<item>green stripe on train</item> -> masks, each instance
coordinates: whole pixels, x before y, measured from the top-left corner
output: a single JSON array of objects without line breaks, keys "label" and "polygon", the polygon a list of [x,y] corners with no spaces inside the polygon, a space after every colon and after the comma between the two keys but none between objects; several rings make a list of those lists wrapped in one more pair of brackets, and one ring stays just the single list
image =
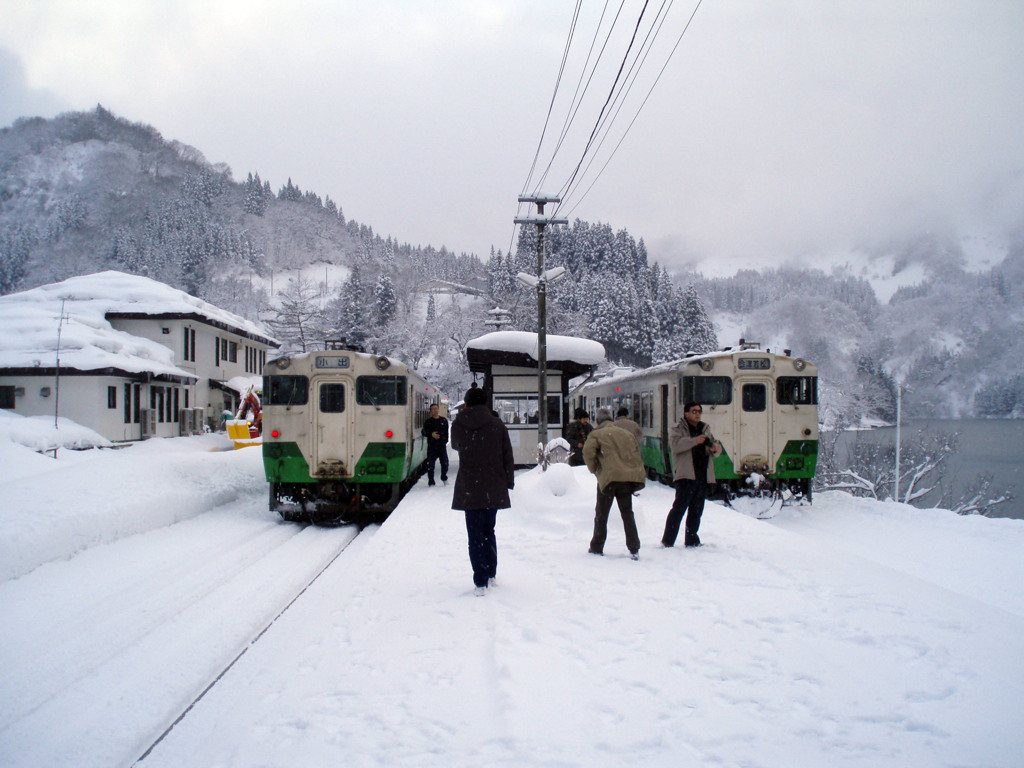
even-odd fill
[{"label": "green stripe on train", "polygon": [[[814,440],[788,441],[777,463],[775,472],[769,475],[774,478],[794,479],[799,478],[810,478],[814,476],[817,462],[818,442]],[[664,454],[661,439],[647,436],[641,450],[644,465],[660,475],[672,475],[672,468],[665,466]],[[744,477],[735,473],[735,468],[732,458],[725,451],[713,459],[716,479],[729,480],[740,479]]]},{"label": "green stripe on train", "polygon": [[[368,443],[354,469],[353,481],[369,483],[398,483],[409,475],[409,466],[406,461],[406,448],[404,443]],[[311,477],[308,463],[295,442],[263,443],[263,454],[266,478],[269,482],[288,483],[315,483],[318,479]],[[420,446],[421,439],[414,443],[412,467],[417,466],[426,456],[426,448]]]},{"label": "green stripe on train", "polygon": [[[788,441],[779,458],[775,471],[769,474],[769,478],[796,479],[813,478],[815,471],[817,459],[818,442],[813,440]],[[740,479],[745,476],[737,474],[732,458],[724,450],[721,454],[713,459],[715,476],[719,480],[733,480]]]}]

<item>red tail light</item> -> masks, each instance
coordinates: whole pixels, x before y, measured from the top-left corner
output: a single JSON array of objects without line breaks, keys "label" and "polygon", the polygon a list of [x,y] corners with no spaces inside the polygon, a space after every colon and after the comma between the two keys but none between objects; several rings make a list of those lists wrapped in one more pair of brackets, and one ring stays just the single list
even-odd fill
[{"label": "red tail light", "polygon": [[392,438],[393,437],[393,433],[391,430],[387,430],[384,435],[388,438]]},{"label": "red tail light", "polygon": [[275,429],[276,430],[272,430],[271,435],[273,438],[277,438],[281,436],[279,431]]}]

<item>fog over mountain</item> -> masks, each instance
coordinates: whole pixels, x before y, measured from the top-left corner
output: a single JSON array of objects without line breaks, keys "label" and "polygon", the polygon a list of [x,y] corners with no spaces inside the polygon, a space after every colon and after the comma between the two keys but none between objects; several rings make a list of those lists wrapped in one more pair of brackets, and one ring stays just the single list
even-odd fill
[{"label": "fog over mountain", "polygon": [[[430,369],[450,388],[465,384],[464,342],[485,331],[486,310],[498,304],[512,309],[517,328],[533,329],[531,298],[515,282],[514,273],[535,263],[533,239],[526,230],[510,253],[456,254],[445,248],[410,244],[345,217],[346,201],[299,187],[290,179],[263,179],[256,168],[233,169],[208,162],[201,151],[98,107],[88,112],[66,113],[53,119],[25,118],[0,131],[0,293],[110,268],[152,276],[249,318],[270,322],[284,341],[304,306],[314,326],[301,338],[316,341],[337,332]],[[552,329],[597,338],[617,361],[641,365],[745,338],[814,359],[821,367],[826,420],[892,419],[897,382],[911,386],[904,403],[909,416],[1006,416],[1024,413],[1024,381],[1018,365],[1024,351],[1024,246],[958,240],[922,231],[895,250],[833,268],[822,254],[821,267],[774,267],[723,274],[669,271],[661,254],[646,245],[643,232],[577,220],[551,237],[550,265],[566,265],[570,276],[552,291]],[[714,330],[702,330],[705,316],[713,320]]]}]

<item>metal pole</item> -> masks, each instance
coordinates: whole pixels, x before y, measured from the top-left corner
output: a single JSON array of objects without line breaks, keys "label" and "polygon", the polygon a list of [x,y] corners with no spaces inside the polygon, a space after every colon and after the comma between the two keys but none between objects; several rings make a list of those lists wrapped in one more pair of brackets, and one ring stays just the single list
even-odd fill
[{"label": "metal pole", "polygon": [[560,198],[539,195],[535,197],[519,197],[519,203],[527,202],[536,204],[538,218],[534,220],[516,218],[515,222],[520,224],[534,223],[537,231],[537,276],[538,328],[538,423],[539,463],[544,465],[543,453],[548,441],[548,417],[546,375],[547,362],[546,353],[546,281],[544,277],[544,236],[545,228],[548,223],[567,223],[564,219],[552,220],[542,219],[545,204],[549,202],[558,203]]},{"label": "metal pole", "polygon": [[894,489],[894,500],[899,502],[900,459],[901,447],[901,402],[903,390],[903,386],[898,384],[897,393],[897,414],[896,437],[895,466]]}]

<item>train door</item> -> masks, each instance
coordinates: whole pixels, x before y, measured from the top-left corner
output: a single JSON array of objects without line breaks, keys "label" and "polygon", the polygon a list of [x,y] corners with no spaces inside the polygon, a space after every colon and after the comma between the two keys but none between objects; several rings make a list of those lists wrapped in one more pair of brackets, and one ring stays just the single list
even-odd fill
[{"label": "train door", "polygon": [[772,453],[770,419],[771,414],[772,382],[768,377],[749,378],[744,377],[737,380],[740,398],[739,423],[736,442],[739,452],[739,464],[749,466],[752,470],[763,473],[774,471],[770,464]]},{"label": "train door", "polygon": [[351,378],[332,376],[328,377],[314,377],[312,382],[315,401],[313,432],[313,475],[326,477],[350,475],[354,469],[354,457],[350,456],[353,436],[353,398],[354,388]]}]

